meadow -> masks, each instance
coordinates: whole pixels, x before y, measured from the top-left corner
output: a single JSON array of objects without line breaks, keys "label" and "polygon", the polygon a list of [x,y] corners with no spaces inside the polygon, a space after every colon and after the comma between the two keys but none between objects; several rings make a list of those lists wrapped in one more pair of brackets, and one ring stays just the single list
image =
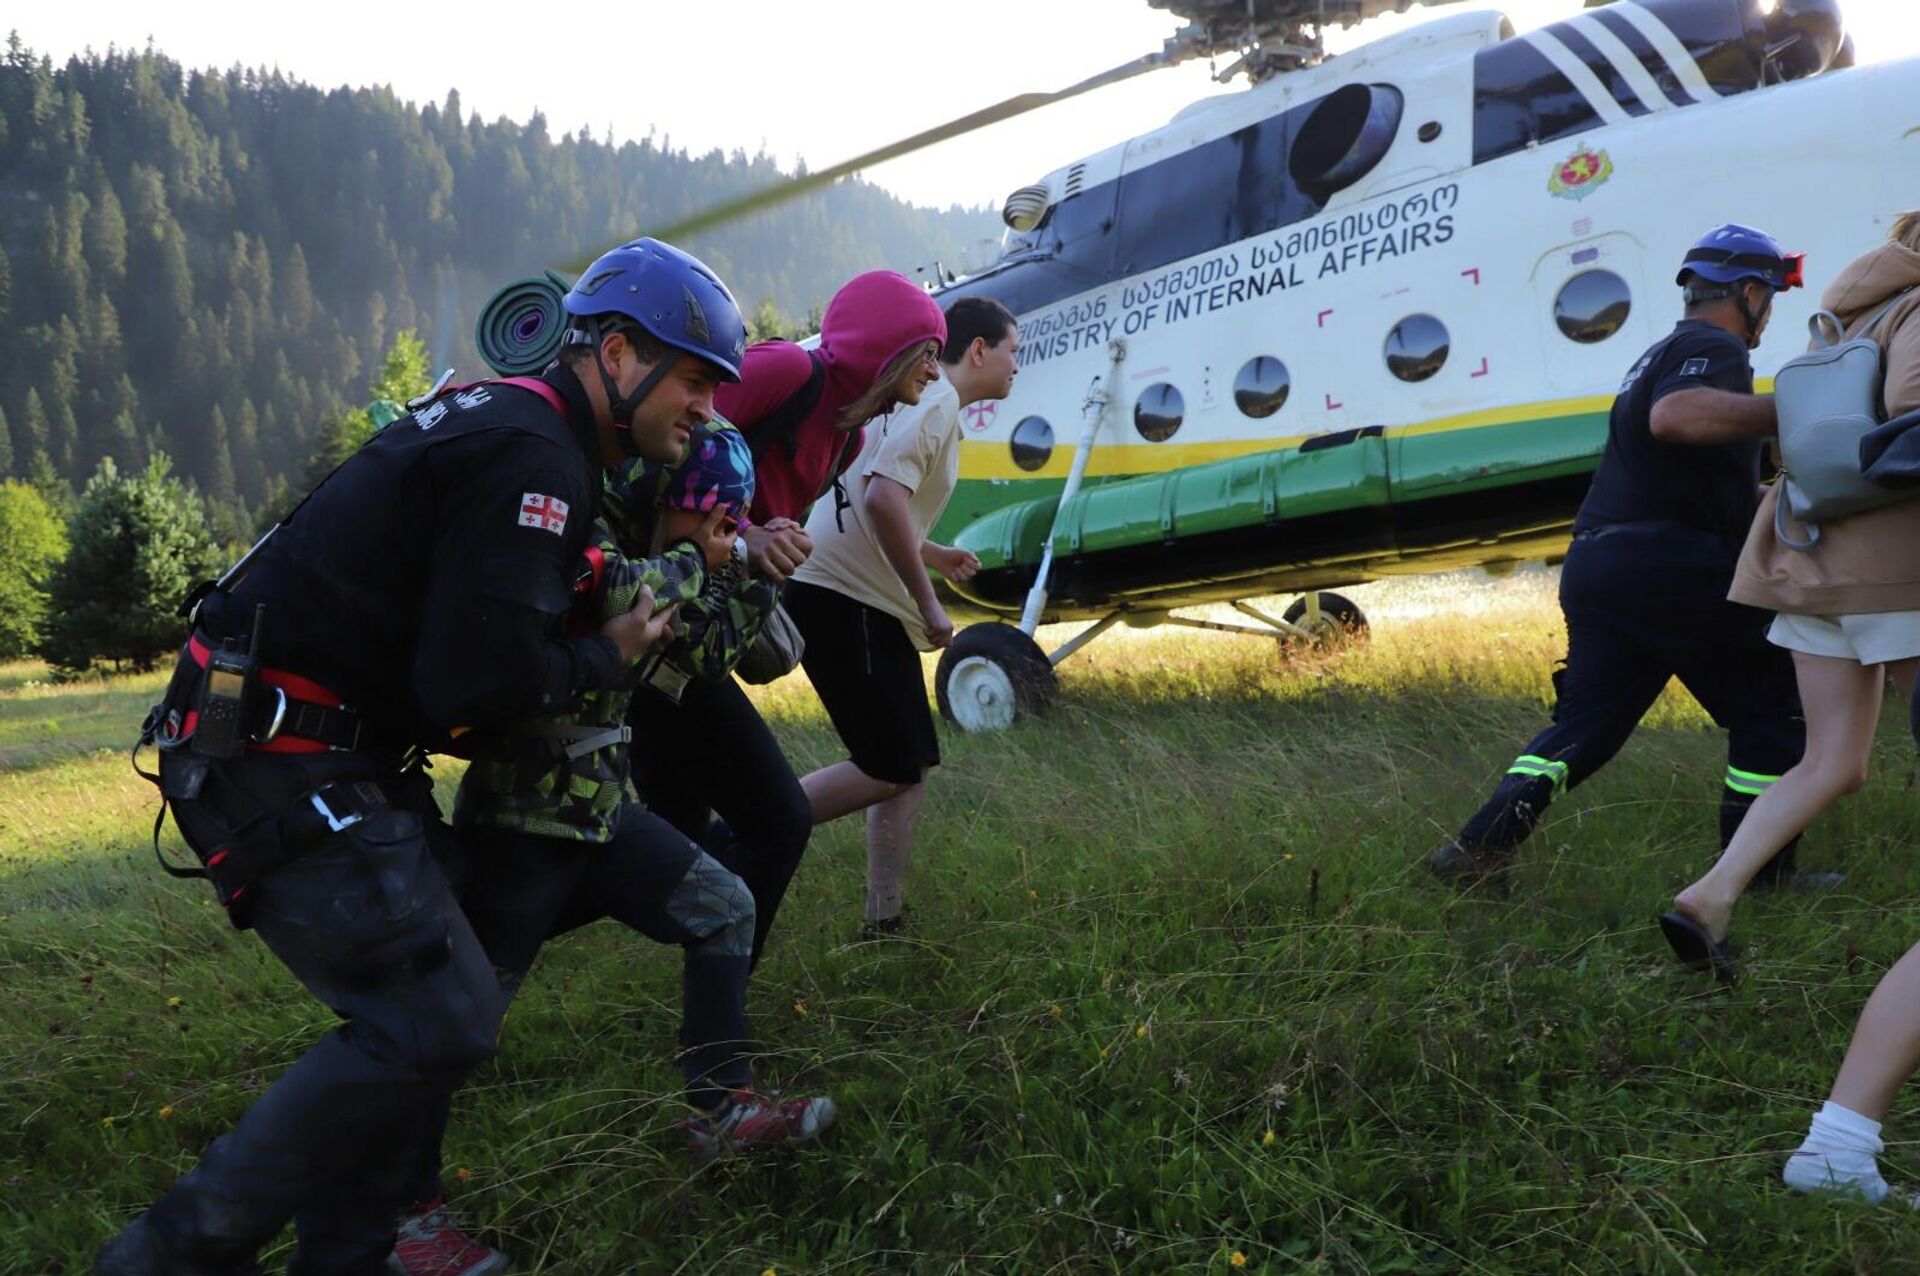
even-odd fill
[{"label": "meadow", "polygon": [[[1419,860],[1470,811],[1543,719],[1562,635],[1547,572],[1378,584],[1354,592],[1375,621],[1371,643],[1323,651],[1186,631],[1116,632],[1065,664],[1062,708],[1000,736],[945,735],[910,884],[914,926],[902,940],[857,943],[864,850],[854,821],[819,830],[752,993],[766,1085],[836,1097],[843,1120],[822,1142],[793,1154],[695,1167],[674,1135],[678,956],[604,923],[550,946],[511,1015],[501,1051],[459,1098],[449,1151],[456,1205],[475,1232],[539,1273],[1161,1272],[1920,1272],[1920,1215],[1791,1196],[1776,1175],[1827,1087],[1869,988],[1920,933],[1920,803],[1903,711],[1887,712],[1869,787],[1809,831],[1801,862],[1850,874],[1840,892],[1748,900],[1735,923],[1747,977],[1728,995],[1674,966],[1652,919],[1712,856],[1723,739],[1686,695],[1672,688],[1615,764],[1553,808],[1507,894],[1456,895],[1429,882]],[[0,666],[0,1274],[84,1271],[95,1246],[180,1173],[330,1018],[194,884],[161,874],[147,842],[155,800],[124,754],[159,675],[54,686],[37,665]],[[800,770],[837,759],[838,743],[803,678],[758,696]],[[1889,1179],[1920,1179],[1914,1090],[1889,1122]]]}]

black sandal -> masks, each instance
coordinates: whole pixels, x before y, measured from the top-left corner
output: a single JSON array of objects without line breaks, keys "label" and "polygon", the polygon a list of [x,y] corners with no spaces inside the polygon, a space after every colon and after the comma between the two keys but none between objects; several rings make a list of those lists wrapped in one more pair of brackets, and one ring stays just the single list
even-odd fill
[{"label": "black sandal", "polygon": [[1663,934],[1680,961],[1691,969],[1699,971],[1711,970],[1720,985],[1731,986],[1737,978],[1737,969],[1728,942],[1713,939],[1705,927],[1691,917],[1678,912],[1665,912],[1657,918]]}]

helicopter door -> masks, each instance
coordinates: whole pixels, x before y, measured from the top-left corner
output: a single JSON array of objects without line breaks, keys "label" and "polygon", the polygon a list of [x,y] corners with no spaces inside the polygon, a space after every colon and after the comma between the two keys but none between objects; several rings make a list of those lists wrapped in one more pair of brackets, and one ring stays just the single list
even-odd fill
[{"label": "helicopter door", "polygon": [[1656,297],[1650,293],[1642,245],[1631,234],[1611,233],[1559,245],[1540,258],[1533,271],[1531,304],[1536,316],[1535,330],[1544,354],[1537,365],[1544,370],[1547,384],[1529,389],[1526,398],[1539,400],[1612,395],[1637,354],[1654,340],[1657,324],[1671,315],[1671,291]]}]

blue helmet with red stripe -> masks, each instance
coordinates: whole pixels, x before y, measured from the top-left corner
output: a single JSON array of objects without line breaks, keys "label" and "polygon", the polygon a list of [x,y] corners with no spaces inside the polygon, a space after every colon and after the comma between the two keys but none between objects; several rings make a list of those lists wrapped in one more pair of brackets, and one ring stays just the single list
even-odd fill
[{"label": "blue helmet with red stripe", "polygon": [[593,343],[605,330],[605,322],[634,324],[669,348],[703,359],[719,369],[727,381],[738,381],[746,342],[746,323],[733,296],[717,275],[695,257],[653,238],[641,238],[614,248],[594,261],[565,295],[562,306],[575,321],[568,337],[575,343]]},{"label": "blue helmet with red stripe", "polygon": [[1804,254],[1783,252],[1777,241],[1762,231],[1738,224],[1725,224],[1710,230],[1689,249],[1675,282],[1684,286],[1692,276],[1714,284],[1732,285],[1748,280],[1759,282],[1778,292],[1801,286]]}]

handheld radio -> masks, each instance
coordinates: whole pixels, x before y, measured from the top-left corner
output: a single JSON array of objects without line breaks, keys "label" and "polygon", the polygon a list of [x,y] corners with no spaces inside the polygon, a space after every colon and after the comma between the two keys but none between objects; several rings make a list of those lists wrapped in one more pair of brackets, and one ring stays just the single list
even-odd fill
[{"label": "handheld radio", "polygon": [[197,723],[190,739],[193,752],[212,758],[229,759],[240,757],[249,742],[249,718],[258,683],[259,667],[257,655],[264,623],[265,604],[258,605],[247,651],[226,647],[210,651],[202,680]]}]

